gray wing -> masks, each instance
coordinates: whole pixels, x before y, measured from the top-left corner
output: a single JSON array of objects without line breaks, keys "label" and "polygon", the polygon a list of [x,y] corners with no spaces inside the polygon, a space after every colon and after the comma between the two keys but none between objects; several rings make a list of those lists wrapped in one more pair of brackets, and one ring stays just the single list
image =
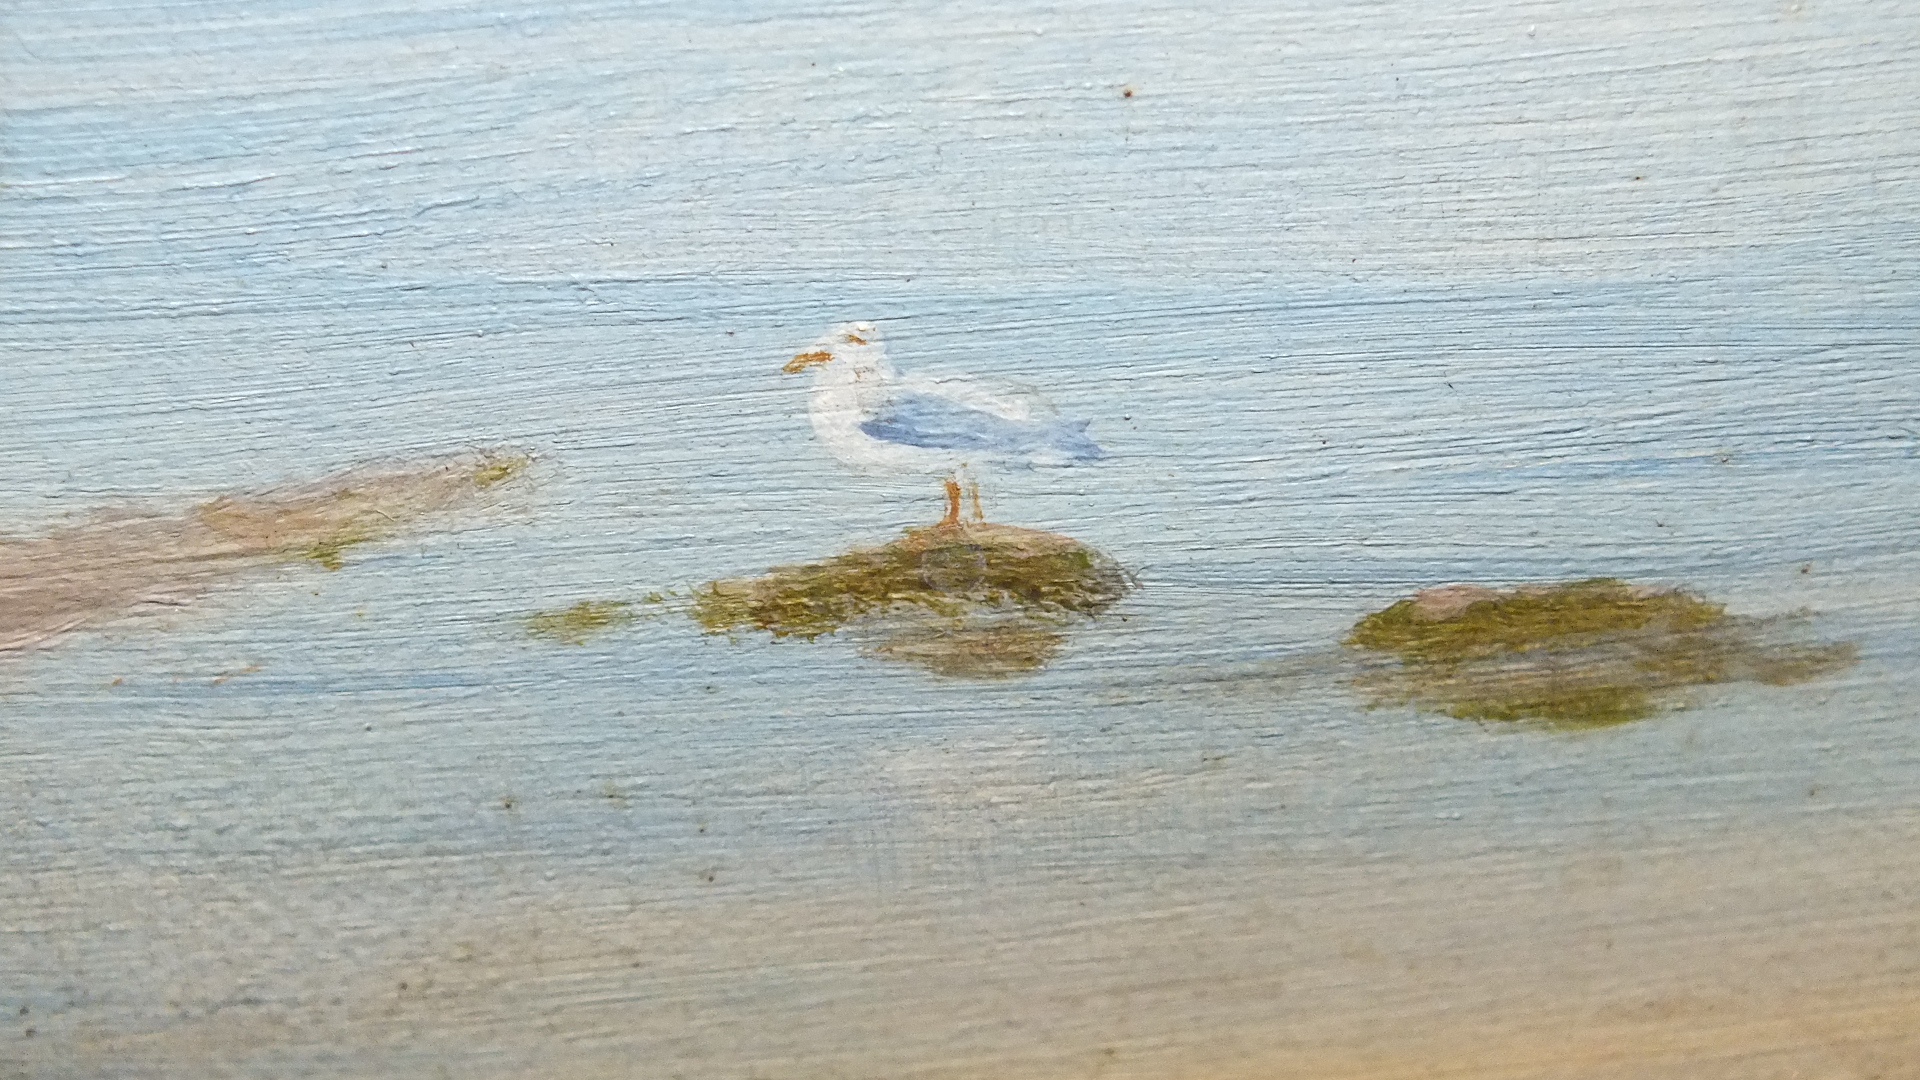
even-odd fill
[{"label": "gray wing", "polygon": [[1028,457],[1061,457],[1071,460],[1092,460],[1104,456],[1104,452],[1086,433],[1087,422],[1016,420],[932,394],[906,393],[892,398],[859,427],[869,437],[906,446]]}]

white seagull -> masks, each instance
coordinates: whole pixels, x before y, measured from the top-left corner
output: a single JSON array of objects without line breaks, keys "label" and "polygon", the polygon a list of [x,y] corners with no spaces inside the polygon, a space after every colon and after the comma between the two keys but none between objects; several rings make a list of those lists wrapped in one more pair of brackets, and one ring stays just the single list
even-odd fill
[{"label": "white seagull", "polygon": [[789,374],[816,369],[808,409],[815,432],[839,461],[861,472],[943,474],[948,508],[941,525],[958,525],[963,481],[971,498],[974,520],[984,520],[970,466],[987,461],[1021,465],[1060,465],[1103,458],[1104,452],[1086,433],[1088,422],[1061,419],[1047,401],[1031,393],[996,392],[964,380],[923,380],[899,377],[886,357],[878,328],[865,321],[836,325],[783,367]]}]

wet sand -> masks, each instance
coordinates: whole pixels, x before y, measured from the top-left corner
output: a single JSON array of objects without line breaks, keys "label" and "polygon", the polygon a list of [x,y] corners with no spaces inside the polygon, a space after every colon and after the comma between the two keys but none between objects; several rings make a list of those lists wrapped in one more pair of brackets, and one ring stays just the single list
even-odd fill
[{"label": "wet sand", "polygon": [[59,1062],[94,1075],[282,1075],[528,1077],[714,1076],[980,1078],[1193,1078],[1625,1078],[1912,1077],[1920,1057],[1920,923],[1911,914],[1920,876],[1909,854],[1920,820],[1857,821],[1845,837],[1777,833],[1735,836],[1685,852],[1595,848],[1420,863],[1245,862],[1114,873],[1078,881],[981,881],[965,892],[926,887],[938,873],[879,889],[850,883],[801,896],[752,866],[726,869],[700,893],[662,903],[607,877],[549,881],[530,863],[495,868],[513,902],[414,924],[381,951],[314,961],[218,921],[235,883],[147,879],[137,893],[96,883],[64,897],[42,895],[43,911],[122,925],[185,920],[156,934],[198,983],[174,987],[182,1018],[140,1034],[74,1016],[15,1046],[43,1067]]}]

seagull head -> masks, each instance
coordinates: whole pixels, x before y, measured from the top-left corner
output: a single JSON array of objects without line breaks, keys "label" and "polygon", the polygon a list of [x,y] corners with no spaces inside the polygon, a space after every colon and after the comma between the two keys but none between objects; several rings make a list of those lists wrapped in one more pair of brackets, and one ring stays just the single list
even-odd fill
[{"label": "seagull head", "polygon": [[872,323],[863,321],[839,324],[817,339],[810,348],[797,354],[782,367],[786,373],[798,373],[814,367],[832,364],[836,361],[843,361],[856,370],[878,371],[884,362],[879,329]]}]

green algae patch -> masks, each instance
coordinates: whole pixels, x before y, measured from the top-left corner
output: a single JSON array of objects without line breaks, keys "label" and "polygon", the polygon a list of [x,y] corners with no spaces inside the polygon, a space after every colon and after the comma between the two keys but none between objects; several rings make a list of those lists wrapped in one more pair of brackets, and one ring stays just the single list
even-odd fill
[{"label": "green algae patch", "polygon": [[314,544],[303,552],[303,556],[316,562],[329,571],[336,571],[344,567],[344,553],[349,547],[370,541],[376,537],[366,534],[348,534],[331,537]]},{"label": "green algae patch", "polygon": [[1065,642],[1065,631],[1075,620],[1105,613],[1136,586],[1132,575],[1108,556],[1065,535],[977,521],[909,529],[902,537],[879,547],[858,549],[817,562],[776,567],[758,578],[717,580],[694,592],[691,614],[710,634],[762,630],[777,638],[811,639],[847,630],[857,635],[870,656],[910,663],[947,676],[993,678],[1034,670],[1051,660]]},{"label": "green algae patch", "polygon": [[490,488],[521,476],[530,468],[532,461],[531,456],[521,453],[493,451],[482,454],[472,470],[471,479],[475,486],[482,489]]},{"label": "green algae patch", "polygon": [[1725,617],[1724,607],[1680,591],[1636,587],[1615,579],[1597,578],[1554,586],[1526,586],[1504,593],[1472,586],[1443,587],[1397,603],[1359,621],[1346,643],[1428,662],[1449,662],[1564,644],[1592,636],[1653,629],[1683,631],[1712,625]]},{"label": "green algae patch", "polygon": [[1538,722],[1583,728],[1623,723],[1654,715],[1686,687],[1744,681],[1780,686],[1804,682],[1850,666],[1857,655],[1853,644],[1809,640],[1805,614],[1759,618],[1729,615],[1723,606],[1688,592],[1601,578],[1499,590],[1469,584],[1428,589],[1359,620],[1344,644],[1398,662],[1365,673],[1358,681],[1373,705],[1410,704],[1465,719]]},{"label": "green algae patch", "polygon": [[529,636],[548,639],[571,645],[580,645],[596,635],[631,623],[635,618],[630,602],[582,600],[565,609],[537,612],[526,617],[524,624]]}]

